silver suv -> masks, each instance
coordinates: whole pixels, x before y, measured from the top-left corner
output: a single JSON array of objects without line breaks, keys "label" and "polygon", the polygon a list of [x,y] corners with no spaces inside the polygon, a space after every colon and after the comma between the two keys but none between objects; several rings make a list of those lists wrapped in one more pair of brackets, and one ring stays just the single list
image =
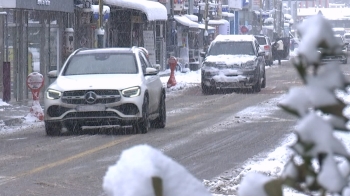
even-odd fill
[{"label": "silver suv", "polygon": [[257,40],[260,46],[260,50],[263,51],[265,51],[265,61],[266,65],[270,65],[269,66],[273,65],[272,47],[271,43],[270,38],[265,35],[255,35],[255,37]]},{"label": "silver suv", "polygon": [[211,43],[206,54],[204,51],[200,55],[205,58],[202,65],[201,72],[201,85],[203,94],[211,94],[216,89],[239,89],[248,88],[252,89],[256,92],[260,92],[261,88],[265,88],[266,84],[265,63],[265,52],[261,50],[256,38],[252,35],[218,35]]},{"label": "silver suv", "polygon": [[49,72],[49,77],[57,79],[46,89],[44,102],[45,108],[45,127],[47,135],[60,135],[63,127],[72,132],[80,131],[89,128],[93,128],[110,127],[114,128],[129,127],[136,133],[147,133],[150,126],[157,128],[164,128],[166,124],[165,90],[158,74],[158,70],[151,65],[148,59],[140,48],[135,47],[131,48],[77,49],[66,61],[60,73],[53,71]]}]

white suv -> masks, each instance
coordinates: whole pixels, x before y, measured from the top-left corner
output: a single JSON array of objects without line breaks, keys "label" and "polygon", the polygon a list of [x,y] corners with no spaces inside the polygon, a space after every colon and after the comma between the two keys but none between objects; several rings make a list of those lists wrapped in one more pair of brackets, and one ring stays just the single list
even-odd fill
[{"label": "white suv", "polygon": [[47,135],[60,135],[63,127],[70,131],[74,132],[84,130],[84,128],[104,127],[104,126],[116,128],[125,127],[133,127],[134,133],[147,133],[150,126],[157,128],[164,128],[166,121],[165,90],[158,74],[158,70],[152,66],[142,50],[136,47],[131,48],[114,48],[92,49],[78,49],[68,58],[59,74],[57,71],[51,71],[48,77],[57,78],[46,90],[44,102],[45,108],[45,127]]}]

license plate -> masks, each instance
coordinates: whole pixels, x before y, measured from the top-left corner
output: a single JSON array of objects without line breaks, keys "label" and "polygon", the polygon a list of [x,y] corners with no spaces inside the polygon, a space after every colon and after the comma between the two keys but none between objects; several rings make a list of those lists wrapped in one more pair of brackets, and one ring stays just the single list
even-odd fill
[{"label": "license plate", "polygon": [[105,111],[105,106],[103,105],[80,105],[82,106],[77,106],[76,110],[79,111]]}]

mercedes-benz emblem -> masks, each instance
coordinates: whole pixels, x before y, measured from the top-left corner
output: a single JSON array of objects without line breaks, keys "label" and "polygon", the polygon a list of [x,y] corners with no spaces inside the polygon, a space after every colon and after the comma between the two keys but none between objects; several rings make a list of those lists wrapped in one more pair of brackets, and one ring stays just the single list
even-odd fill
[{"label": "mercedes-benz emblem", "polygon": [[85,99],[88,104],[92,104],[97,100],[97,96],[95,92],[91,91],[90,91],[86,93],[84,97],[85,97]]}]

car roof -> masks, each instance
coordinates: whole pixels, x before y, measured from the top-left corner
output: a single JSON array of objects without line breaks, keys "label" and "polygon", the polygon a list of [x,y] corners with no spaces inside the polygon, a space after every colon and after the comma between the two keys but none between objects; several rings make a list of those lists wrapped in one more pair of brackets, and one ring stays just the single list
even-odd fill
[{"label": "car roof", "polygon": [[218,35],[214,40],[215,42],[228,41],[253,41],[257,39],[252,35]]},{"label": "car roof", "polygon": [[113,47],[111,48],[83,48],[76,50],[76,53],[74,54],[88,54],[105,53],[134,53],[137,48],[138,47],[131,47],[133,48],[127,47]]}]

